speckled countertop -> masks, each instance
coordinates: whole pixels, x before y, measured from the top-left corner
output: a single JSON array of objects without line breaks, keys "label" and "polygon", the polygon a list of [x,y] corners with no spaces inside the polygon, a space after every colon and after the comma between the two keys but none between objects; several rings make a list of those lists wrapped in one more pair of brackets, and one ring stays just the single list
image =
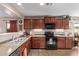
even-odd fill
[{"label": "speckled countertop", "polygon": [[0,56],[8,56],[13,52],[25,42],[29,39],[31,38],[30,34],[29,36],[23,37],[18,38],[17,40],[13,40],[2,44],[0,44]]},{"label": "speckled countertop", "polygon": [[[45,37],[45,35],[30,35],[33,37]],[[74,36],[70,36],[60,35],[54,35],[57,37],[72,37]]]}]

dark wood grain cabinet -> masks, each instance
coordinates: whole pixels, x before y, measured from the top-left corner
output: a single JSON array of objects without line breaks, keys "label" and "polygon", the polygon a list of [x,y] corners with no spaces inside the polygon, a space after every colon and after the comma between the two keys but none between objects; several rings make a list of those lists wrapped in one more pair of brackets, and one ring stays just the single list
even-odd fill
[{"label": "dark wood grain cabinet", "polygon": [[57,48],[65,48],[65,38],[63,37],[58,37],[57,40]]},{"label": "dark wood grain cabinet", "polygon": [[32,40],[31,45],[32,43],[32,48],[45,48],[45,37],[32,37]]},{"label": "dark wood grain cabinet", "polygon": [[44,19],[44,22],[47,23],[55,23],[55,17],[46,16]]},{"label": "dark wood grain cabinet", "polygon": [[32,20],[30,19],[24,19],[24,29],[31,29],[32,27]]},{"label": "dark wood grain cabinet", "polygon": [[63,29],[68,29],[69,27],[69,20],[63,19],[62,22],[63,24],[62,25]]},{"label": "dark wood grain cabinet", "polygon": [[25,43],[25,47],[27,48],[27,56],[29,54],[31,47],[31,41],[29,40]]},{"label": "dark wood grain cabinet", "polygon": [[57,42],[57,47],[60,48],[64,48],[71,49],[73,46],[73,37],[58,37]]},{"label": "dark wood grain cabinet", "polygon": [[69,27],[69,20],[67,19],[65,19],[61,16],[45,16],[44,19],[24,19],[24,29],[33,29],[31,28],[36,29],[44,29],[45,27],[45,23],[55,23],[56,25],[56,29],[68,29]]},{"label": "dark wood grain cabinet", "polygon": [[32,28],[35,29],[43,29],[44,27],[44,20],[42,19],[32,19]]},{"label": "dark wood grain cabinet", "polygon": [[50,23],[50,20],[51,18],[47,16],[44,17],[44,22],[46,23]]},{"label": "dark wood grain cabinet", "polygon": [[31,43],[30,39],[24,43],[20,46],[20,56],[27,56],[29,54],[31,47]]},{"label": "dark wood grain cabinet", "polygon": [[56,29],[68,29],[69,27],[69,20],[67,19],[65,19],[61,16],[55,16],[49,17],[51,16],[47,16],[44,18],[44,22],[47,23],[55,23],[56,25]]},{"label": "dark wood grain cabinet", "polygon": [[57,19],[56,21],[55,19],[56,25],[56,29],[63,29],[62,25],[63,27],[62,20],[61,19]]},{"label": "dark wood grain cabinet", "polygon": [[71,37],[66,37],[66,48],[72,48],[73,46],[73,38]]},{"label": "dark wood grain cabinet", "polygon": [[21,45],[20,48],[20,56],[27,56],[27,49],[25,45],[25,43]]}]

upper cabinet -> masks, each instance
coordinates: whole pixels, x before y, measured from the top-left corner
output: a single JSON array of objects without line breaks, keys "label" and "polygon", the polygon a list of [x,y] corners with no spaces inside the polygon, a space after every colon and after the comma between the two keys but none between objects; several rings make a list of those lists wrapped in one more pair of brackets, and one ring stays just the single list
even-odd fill
[{"label": "upper cabinet", "polygon": [[63,18],[63,16],[55,16],[51,17],[53,16],[49,17],[51,16],[47,16],[44,18],[44,22],[47,23],[55,23],[56,27],[56,29],[68,29],[69,27],[69,22],[68,18]]},{"label": "upper cabinet", "polygon": [[55,17],[53,17],[45,16],[44,18],[44,22],[47,23],[55,23]]},{"label": "upper cabinet", "polygon": [[50,17],[45,16],[47,17],[44,18],[44,22],[46,23],[50,23]]},{"label": "upper cabinet", "polygon": [[44,20],[42,19],[33,19],[32,22],[32,28],[35,29],[43,29],[44,27]]},{"label": "upper cabinet", "polygon": [[63,17],[55,17],[55,19],[56,29],[63,29],[63,22],[61,21],[63,21],[62,18]]},{"label": "upper cabinet", "polygon": [[45,16],[42,18],[33,18],[29,19],[31,18],[27,19],[28,18],[24,19],[24,29],[44,29],[45,28],[45,24],[48,23],[55,23],[56,27],[54,28],[59,29],[68,29],[69,27],[69,19],[65,17],[61,16]]},{"label": "upper cabinet", "polygon": [[61,20],[63,21],[62,24],[63,22],[62,26],[63,24],[63,29],[68,29],[69,27],[69,20]]},{"label": "upper cabinet", "polygon": [[24,19],[24,29],[31,29],[32,27],[32,20],[30,19]]}]

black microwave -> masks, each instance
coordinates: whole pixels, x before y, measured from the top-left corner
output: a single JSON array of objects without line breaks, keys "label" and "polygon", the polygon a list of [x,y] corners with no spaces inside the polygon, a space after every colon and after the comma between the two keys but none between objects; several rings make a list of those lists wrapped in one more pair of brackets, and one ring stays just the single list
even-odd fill
[{"label": "black microwave", "polygon": [[46,29],[55,29],[55,23],[46,23],[45,26]]}]

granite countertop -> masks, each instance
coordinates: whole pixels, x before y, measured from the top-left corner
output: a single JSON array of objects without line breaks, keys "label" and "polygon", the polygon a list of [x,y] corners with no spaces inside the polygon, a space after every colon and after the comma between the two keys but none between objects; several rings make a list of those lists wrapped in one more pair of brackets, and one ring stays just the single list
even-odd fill
[{"label": "granite countertop", "polygon": [[[45,35],[30,35],[33,37],[45,37]],[[54,35],[57,37],[72,37],[74,36],[70,36],[60,35]]]},{"label": "granite countertop", "polygon": [[19,37],[18,39],[7,42],[1,43],[0,46],[0,56],[8,56],[13,52],[25,42],[30,38],[32,37],[29,35],[25,37]]}]

